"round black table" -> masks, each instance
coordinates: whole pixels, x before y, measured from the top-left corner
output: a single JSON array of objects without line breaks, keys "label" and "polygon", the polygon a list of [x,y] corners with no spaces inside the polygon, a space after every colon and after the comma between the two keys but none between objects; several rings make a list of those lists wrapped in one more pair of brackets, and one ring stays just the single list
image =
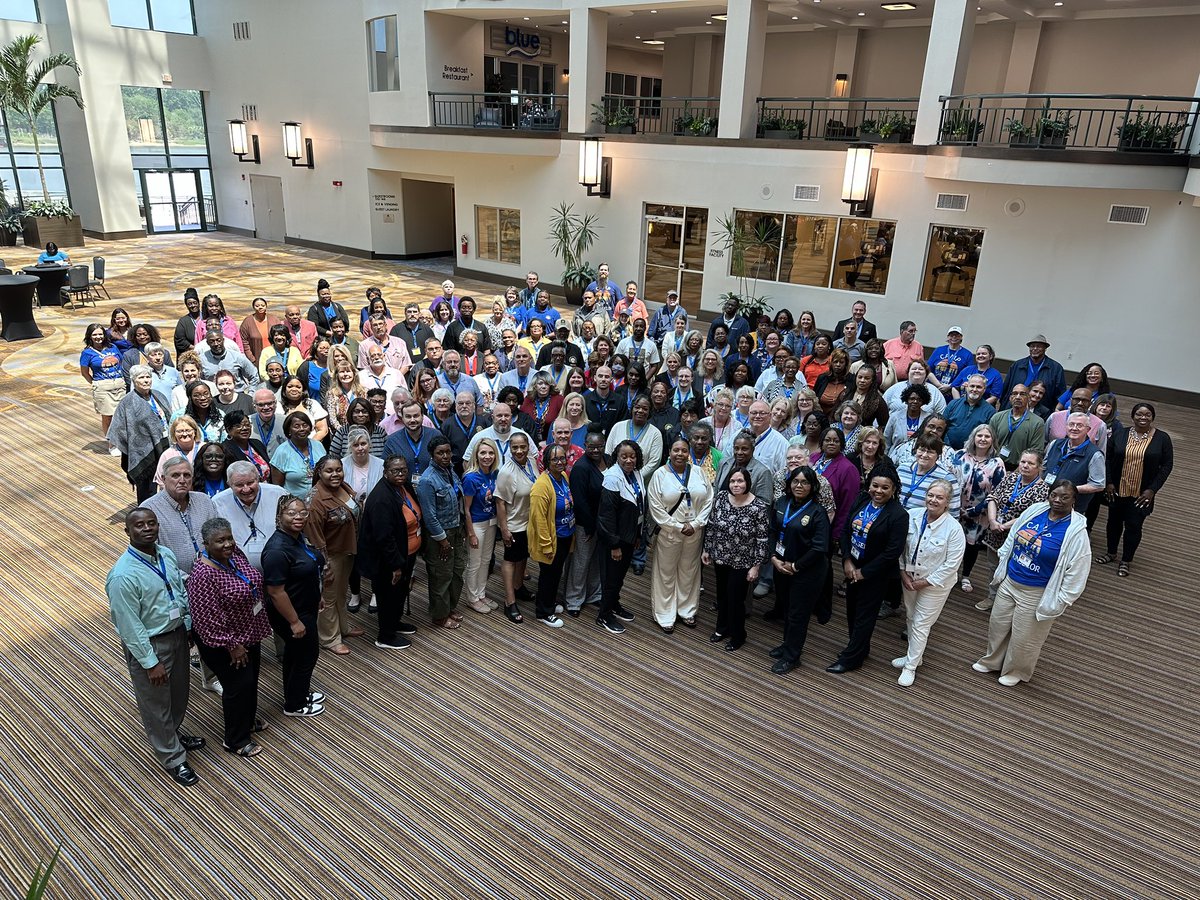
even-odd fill
[{"label": "round black table", "polygon": [[43,337],[33,317],[33,299],[35,286],[41,284],[37,278],[27,275],[2,275],[0,279],[0,317],[3,321],[0,337],[8,341],[28,340]]},{"label": "round black table", "polygon": [[66,282],[69,265],[55,265],[37,266],[24,266],[21,271],[28,275],[38,277],[37,292],[40,306],[58,306],[62,305],[60,290]]}]

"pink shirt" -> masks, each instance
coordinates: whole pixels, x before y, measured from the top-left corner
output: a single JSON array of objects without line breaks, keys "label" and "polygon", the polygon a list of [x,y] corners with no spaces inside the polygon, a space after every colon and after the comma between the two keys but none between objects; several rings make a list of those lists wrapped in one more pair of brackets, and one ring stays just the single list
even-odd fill
[{"label": "pink shirt", "polygon": [[906,346],[898,336],[889,340],[884,343],[884,356],[895,365],[897,377],[907,377],[908,368],[913,361],[924,361],[925,354],[923,346],[915,340]]}]

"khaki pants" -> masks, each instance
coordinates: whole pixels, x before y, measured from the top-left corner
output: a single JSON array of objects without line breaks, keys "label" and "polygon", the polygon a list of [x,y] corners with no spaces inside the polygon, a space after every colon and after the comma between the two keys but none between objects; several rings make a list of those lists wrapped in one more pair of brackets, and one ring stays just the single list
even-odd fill
[{"label": "khaki pants", "polygon": [[478,548],[471,548],[467,541],[467,555],[463,578],[465,586],[467,601],[484,600],[489,576],[488,571],[490,562],[493,558],[497,530],[495,519],[485,521],[465,523],[465,527],[471,528],[479,544]]},{"label": "khaki pants", "polygon": [[354,555],[347,553],[327,554],[327,565],[333,574],[331,579],[323,586],[322,598],[325,606],[318,614],[318,634],[320,646],[327,649],[341,644],[344,636],[351,630],[351,626],[346,606],[349,577],[354,564]]},{"label": "khaki pants", "polygon": [[952,587],[936,587],[932,585],[916,592],[904,591],[903,598],[907,616],[908,645],[905,668],[915,668],[921,665],[931,630],[939,617],[950,593]]},{"label": "khaki pants", "polygon": [[1006,577],[998,590],[989,621],[987,652],[978,662],[990,670],[1027,681],[1033,676],[1042,648],[1054,623],[1053,619],[1038,621],[1035,612],[1044,594],[1044,588],[1020,585]]},{"label": "khaki pants", "polygon": [[674,626],[677,618],[685,619],[692,618],[697,614],[701,572],[701,553],[703,541],[703,528],[696,528],[694,534],[687,536],[673,526],[663,527],[657,536],[651,576],[651,597],[653,614],[658,624],[664,627]]}]

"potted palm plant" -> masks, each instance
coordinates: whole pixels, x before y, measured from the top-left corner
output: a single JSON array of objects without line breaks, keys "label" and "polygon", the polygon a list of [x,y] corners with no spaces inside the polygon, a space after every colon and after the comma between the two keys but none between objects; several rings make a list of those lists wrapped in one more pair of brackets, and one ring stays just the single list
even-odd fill
[{"label": "potted palm plant", "polygon": [[581,215],[573,212],[573,205],[560,203],[551,216],[548,238],[551,242],[554,255],[558,258],[564,267],[561,279],[567,301],[576,306],[581,305],[583,289],[596,277],[595,269],[585,257],[597,239],[597,216],[593,214]]},{"label": "potted palm plant", "polygon": [[757,283],[760,276],[775,278],[771,260],[777,261],[781,235],[780,226],[776,220],[768,216],[758,216],[750,226],[738,219],[736,213],[719,218],[714,234],[730,260],[730,274],[738,279],[736,290],[720,294],[722,302],[733,300],[738,303],[739,312],[752,322],[773,309],[768,296],[757,294]]},{"label": "potted palm plant", "polygon": [[25,240],[27,246],[40,246],[50,240],[62,246],[79,246],[84,244],[80,220],[65,202],[52,200],[46,179],[39,134],[39,118],[58,99],[70,100],[82,109],[83,101],[74,89],[66,85],[46,81],[56,70],[66,68],[78,74],[80,69],[73,57],[64,53],[53,53],[40,60],[35,60],[35,51],[42,39],[33,34],[17,37],[0,50],[0,103],[9,113],[10,130],[15,119],[28,127],[42,188],[42,208],[35,202],[26,203]]}]

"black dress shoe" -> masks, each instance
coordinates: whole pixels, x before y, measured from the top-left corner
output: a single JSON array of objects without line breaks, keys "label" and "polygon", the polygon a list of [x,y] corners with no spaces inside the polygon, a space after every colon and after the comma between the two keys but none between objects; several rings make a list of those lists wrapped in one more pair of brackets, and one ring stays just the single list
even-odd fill
[{"label": "black dress shoe", "polygon": [[178,736],[181,745],[188,751],[192,751],[201,749],[206,745],[206,741],[204,737],[180,733]]},{"label": "black dress shoe", "polygon": [[771,658],[778,659],[782,658],[786,649],[786,646],[782,644],[768,651]]},{"label": "black dress shoe", "polygon": [[631,567],[635,575],[639,576],[643,575],[645,570],[645,566],[641,564],[633,564]]},{"label": "black dress shoe", "polygon": [[170,773],[175,782],[183,786],[190,786],[196,784],[199,779],[195,772],[185,763],[170,770]]},{"label": "black dress shoe", "polygon": [[710,642],[715,644],[720,642],[725,639],[724,635],[723,635],[718,632],[714,632],[710,637]]},{"label": "black dress shoe", "polygon": [[781,675],[787,674],[800,666],[800,660],[789,660],[785,658],[779,658],[773,665],[771,670],[774,674]]},{"label": "black dress shoe", "polygon": [[843,663],[837,662],[826,668],[827,672],[835,674],[843,674],[852,670]]},{"label": "black dress shoe", "polygon": [[745,642],[745,638],[739,638],[737,639],[731,639],[724,645],[724,650],[728,652],[732,652],[741,648]]}]

